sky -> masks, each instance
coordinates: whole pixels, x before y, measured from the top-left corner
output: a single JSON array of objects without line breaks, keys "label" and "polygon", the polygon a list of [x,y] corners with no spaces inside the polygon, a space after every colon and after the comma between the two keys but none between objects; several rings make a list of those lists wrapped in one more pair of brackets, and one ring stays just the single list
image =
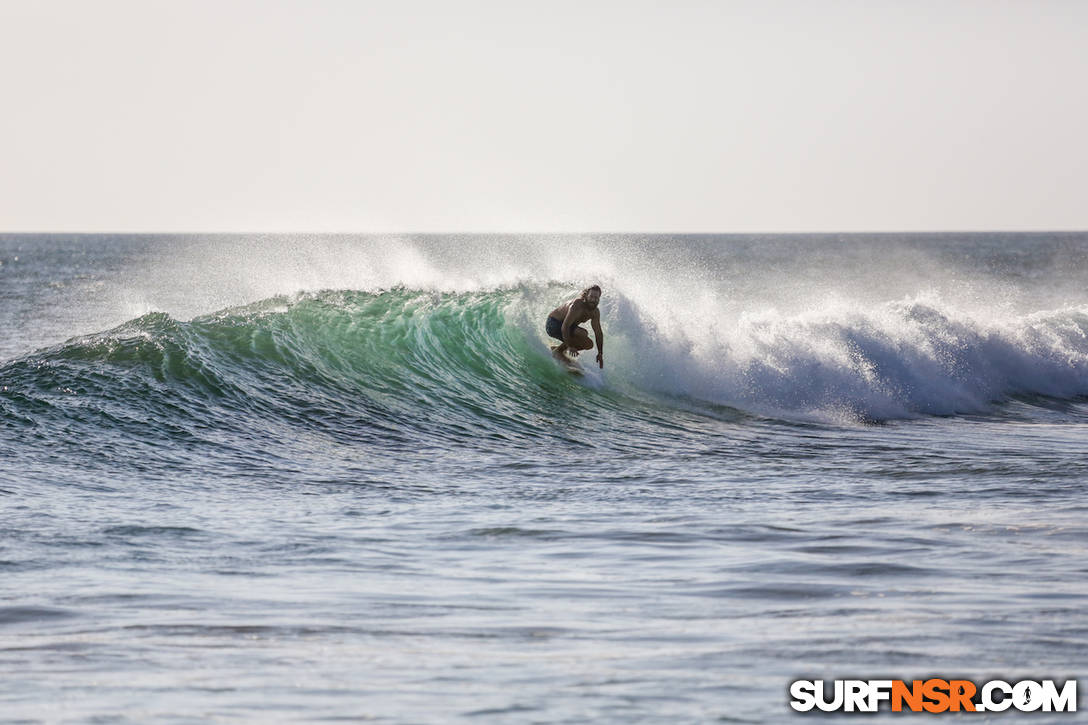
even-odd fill
[{"label": "sky", "polygon": [[1088,3],[1073,0],[704,2],[568,1],[128,0],[0,0],[0,232],[804,232],[1088,229],[1088,51]]}]

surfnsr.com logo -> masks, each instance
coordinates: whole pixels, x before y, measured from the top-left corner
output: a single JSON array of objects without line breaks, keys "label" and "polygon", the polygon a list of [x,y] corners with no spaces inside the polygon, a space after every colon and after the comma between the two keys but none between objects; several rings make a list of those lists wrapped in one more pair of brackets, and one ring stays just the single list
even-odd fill
[{"label": "surfnsr.com logo", "polygon": [[1001,680],[991,680],[980,685],[968,680],[930,678],[926,680],[835,680],[826,684],[824,680],[798,680],[790,683],[790,707],[799,712],[813,711],[878,712],[885,702],[892,712],[1001,712],[1011,709],[1022,712],[1077,712],[1077,680],[1069,679],[1059,687],[1054,680],[1027,680],[1011,683]]}]

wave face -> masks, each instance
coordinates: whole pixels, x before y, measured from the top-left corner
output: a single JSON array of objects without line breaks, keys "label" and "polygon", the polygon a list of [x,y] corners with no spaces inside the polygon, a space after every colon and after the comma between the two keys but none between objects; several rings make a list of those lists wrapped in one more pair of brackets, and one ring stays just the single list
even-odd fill
[{"label": "wave face", "polygon": [[162,312],[148,313],[109,331],[82,337],[13,360],[0,367],[0,411],[5,429],[66,440],[81,431],[93,433],[83,439],[109,450],[118,436],[149,447],[139,455],[161,456],[159,444],[203,446],[243,457],[254,439],[295,440],[307,436],[380,444],[383,450],[437,448],[470,439],[480,445],[528,445],[543,439],[562,440],[568,433],[554,422],[605,413],[627,433],[667,420],[670,410],[733,420],[750,415],[790,420],[877,421],[920,416],[996,412],[1008,400],[1077,399],[1088,394],[1088,307],[981,318],[930,297],[890,301],[870,307],[836,300],[800,313],[770,310],[711,315],[706,301],[677,308],[660,299],[656,306],[612,286],[602,308],[607,370],[595,371],[591,353],[582,356],[589,375],[576,381],[550,360],[542,321],[553,304],[570,291],[570,285],[525,283],[498,289],[456,292],[401,288],[374,292],[340,290],[281,296],[181,322]]},{"label": "wave face", "polygon": [[471,432],[490,423],[514,426],[532,410],[529,405],[514,406],[528,384],[545,385],[558,378],[545,357],[529,355],[525,340],[504,316],[513,292],[454,296],[396,290],[383,293],[335,292],[275,298],[181,323],[164,313],[148,313],[108,332],[82,337],[7,363],[0,371],[4,383],[3,412],[7,426],[75,425],[122,433],[151,445],[164,439],[208,443],[231,441],[241,450],[250,437],[292,438],[317,432],[344,439],[380,441],[385,446],[426,442],[433,445],[450,432]]}]

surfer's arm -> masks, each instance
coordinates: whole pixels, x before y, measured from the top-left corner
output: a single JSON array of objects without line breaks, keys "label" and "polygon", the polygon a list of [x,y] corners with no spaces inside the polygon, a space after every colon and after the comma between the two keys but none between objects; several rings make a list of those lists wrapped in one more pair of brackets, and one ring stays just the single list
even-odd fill
[{"label": "surfer's arm", "polygon": [[594,310],[591,320],[591,325],[596,339],[597,353],[596,359],[603,370],[603,341],[604,337],[600,322],[600,315],[598,310]]}]

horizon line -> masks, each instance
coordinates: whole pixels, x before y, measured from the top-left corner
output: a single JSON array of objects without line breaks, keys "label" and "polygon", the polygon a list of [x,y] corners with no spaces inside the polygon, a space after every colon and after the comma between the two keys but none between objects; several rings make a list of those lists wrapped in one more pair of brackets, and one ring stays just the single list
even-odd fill
[{"label": "horizon line", "polygon": [[896,235],[907,234],[930,235],[953,234],[1023,234],[1088,233],[1088,227],[1079,228],[985,229],[941,229],[871,230],[745,231],[678,231],[674,230],[624,231],[594,231],[590,230],[570,231],[497,230],[491,231],[343,231],[290,230],[286,231],[251,230],[227,231],[200,231],[152,230],[129,231],[107,230],[102,231],[46,230],[0,230],[0,236],[58,236],[65,235],[88,236],[230,236],[246,235],[273,236],[437,236],[628,236],[642,235],[663,236],[759,236]]}]

